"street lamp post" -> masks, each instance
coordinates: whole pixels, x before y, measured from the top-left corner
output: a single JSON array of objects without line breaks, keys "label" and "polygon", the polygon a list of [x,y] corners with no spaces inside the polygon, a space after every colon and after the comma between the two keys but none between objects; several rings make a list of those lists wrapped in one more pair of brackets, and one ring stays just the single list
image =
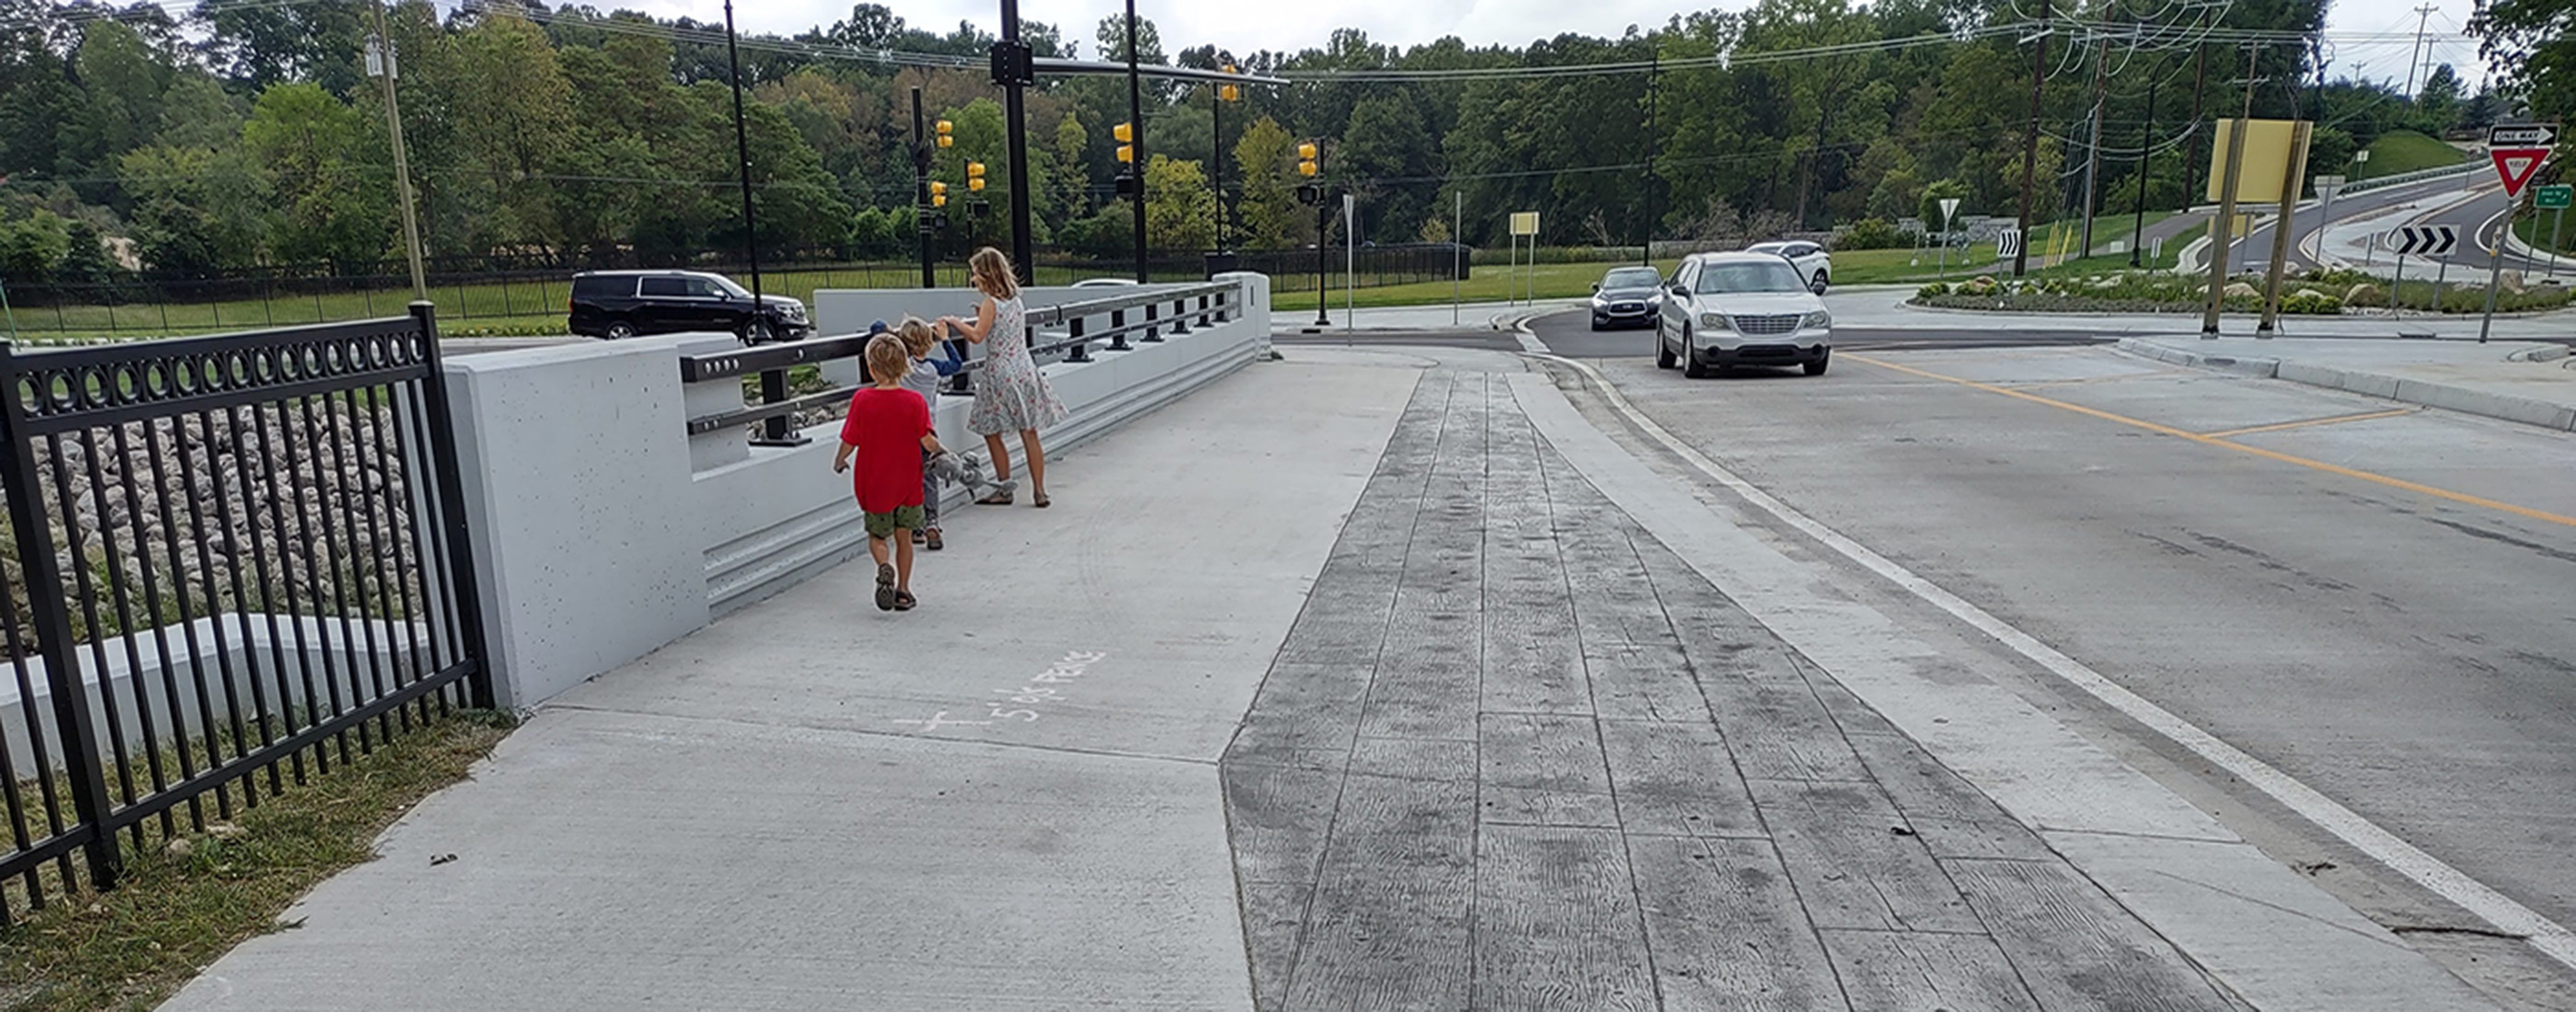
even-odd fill
[{"label": "street lamp post", "polygon": [[[750,323],[746,325],[745,341],[757,340],[768,327],[757,249],[756,216],[750,179],[751,168],[744,117],[740,69],[732,2],[725,0],[726,33],[738,160],[738,169],[752,301]],[[759,444],[766,445],[800,445],[807,440],[790,432],[788,416],[778,415],[765,420]],[[772,369],[759,374],[763,403],[776,404],[788,399],[785,370]]]},{"label": "street lamp post", "polygon": [[1141,113],[1141,91],[1139,70],[1138,23],[1133,0],[1127,0],[1125,7],[1126,25],[1126,56],[1130,112],[1129,122],[1134,132],[1134,160],[1130,164],[1132,173],[1133,227],[1136,281],[1140,284],[1148,283],[1145,168],[1147,164],[1144,143],[1145,125]]},{"label": "street lamp post", "polygon": [[[1212,116],[1211,184],[1215,199],[1215,244],[1219,253],[1230,249],[1229,223],[1223,182],[1225,154],[1222,125],[1222,111],[1225,105],[1239,100],[1240,94],[1236,85],[1220,82],[1211,86]],[[1229,61],[1222,64],[1223,72],[1230,74],[1237,72],[1235,66]]]},{"label": "street lamp post", "polygon": [[417,222],[414,195],[408,168],[405,140],[401,127],[396,88],[397,60],[383,1],[378,0],[373,5],[380,64],[381,85],[389,135],[390,149],[394,164],[408,267],[416,301],[429,301]]}]

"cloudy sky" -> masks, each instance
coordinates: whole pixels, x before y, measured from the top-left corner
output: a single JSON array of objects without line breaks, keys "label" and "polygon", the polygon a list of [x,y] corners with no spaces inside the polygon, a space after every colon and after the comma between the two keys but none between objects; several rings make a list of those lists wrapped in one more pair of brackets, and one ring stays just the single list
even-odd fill
[{"label": "cloudy sky", "polygon": [[[1473,44],[1520,44],[1566,32],[1615,37],[1631,25],[1659,25],[1681,9],[1670,0],[1600,0],[1580,4],[1556,0],[1300,0],[1261,2],[1138,0],[1139,15],[1157,23],[1168,50],[1209,42],[1237,51],[1265,49],[1291,51],[1321,45],[1334,28],[1358,27],[1380,42],[1410,46],[1454,34]],[[2452,62],[2472,84],[2479,78],[2474,41],[2458,37],[2472,12],[2472,0],[2333,0],[2328,22],[2333,75],[2404,81],[2418,4],[2431,4],[2432,62]],[[847,17],[850,0],[745,0],[736,4],[737,24],[745,30],[791,34]],[[884,0],[913,26],[945,31],[964,19],[992,31],[998,24],[998,0]],[[1056,24],[1092,57],[1091,30],[1101,17],[1124,9],[1113,0],[1023,0],[1022,17]],[[655,14],[721,21],[724,0],[590,0],[601,7],[642,8]],[[1719,6],[1742,8],[1747,0],[1722,0]]]}]

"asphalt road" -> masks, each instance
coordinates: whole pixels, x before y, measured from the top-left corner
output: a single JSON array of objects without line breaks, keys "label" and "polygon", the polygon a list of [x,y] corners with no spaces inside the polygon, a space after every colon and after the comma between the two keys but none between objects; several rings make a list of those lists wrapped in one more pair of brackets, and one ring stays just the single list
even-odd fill
[{"label": "asphalt road", "polygon": [[[1694,382],[1651,365],[1645,331],[1596,339],[1575,327],[1538,327],[1548,344],[1574,356],[1626,350],[1597,364],[1645,414],[1759,488],[2275,767],[2488,886],[2562,924],[2576,923],[2576,583],[2576,438],[2536,428],[2437,412],[2393,411],[2390,402],[2147,362],[2101,347],[1864,348],[1842,341],[1832,372],[1816,379],[1781,370]],[[2206,805],[2270,851],[2519,1008],[2576,1008],[2576,976],[2518,942],[2476,935],[2480,923],[2110,709],[2030,668],[2024,691]],[[1851,584],[1896,601],[1895,585],[1854,568]],[[1962,649],[2006,657],[1991,641],[1953,629]],[[1904,598],[1927,628],[1949,621]]]},{"label": "asphalt road", "polygon": [[[2503,229],[2501,216],[2508,203],[2492,172],[2474,171],[2462,176],[2341,196],[2331,208],[2334,221],[2345,221],[2410,203],[2422,206],[2422,213],[2386,223],[2390,230],[2401,225],[2448,225],[2456,230],[2460,242],[2452,254],[2442,259],[2452,280],[2483,280],[2490,265],[2489,252]],[[2286,259],[2294,271],[2315,267],[2327,208],[2311,206],[2298,209],[2292,217],[2292,244]],[[2259,269],[2268,262],[2273,244],[2274,227],[2265,223],[2235,246],[2229,267]],[[2530,271],[2544,270],[2547,262],[2509,254],[2505,259],[2506,268]],[[2435,266],[2424,257],[2409,257],[2409,265]],[[2384,251],[2375,261],[2383,266],[2394,262]]]},{"label": "asphalt road", "polygon": [[[1993,331],[1970,329],[1885,329],[1835,328],[1836,350],[1899,348],[2052,346],[2111,343],[2118,339],[2077,330],[2055,331]],[[1624,358],[1650,359],[1653,351],[1653,330],[1640,328],[1591,331],[1587,316],[1579,311],[1540,317],[1530,322],[1531,333],[1555,354],[1580,359]]]}]

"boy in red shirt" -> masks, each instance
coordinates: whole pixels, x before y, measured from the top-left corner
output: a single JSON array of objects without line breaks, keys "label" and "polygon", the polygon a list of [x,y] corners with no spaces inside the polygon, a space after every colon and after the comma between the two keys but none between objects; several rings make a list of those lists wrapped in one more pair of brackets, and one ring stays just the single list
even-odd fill
[{"label": "boy in red shirt", "polygon": [[854,393],[847,412],[833,466],[836,473],[848,471],[854,454],[859,458],[853,488],[864,514],[870,552],[878,567],[875,602],[881,610],[910,610],[917,603],[908,586],[914,555],[910,532],[923,526],[923,450],[935,455],[945,452],[933,433],[931,414],[923,398],[899,385],[910,369],[910,357],[902,341],[892,334],[881,334],[868,341],[864,357],[873,385]]}]

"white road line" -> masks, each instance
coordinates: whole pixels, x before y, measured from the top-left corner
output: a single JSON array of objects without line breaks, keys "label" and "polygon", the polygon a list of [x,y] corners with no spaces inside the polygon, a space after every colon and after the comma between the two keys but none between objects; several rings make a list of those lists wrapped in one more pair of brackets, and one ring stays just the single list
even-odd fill
[{"label": "white road line", "polygon": [[1582,372],[1618,412],[1654,440],[1747,502],[1990,637],[2067,682],[2245,782],[2357,850],[2487,922],[2499,932],[2525,937],[2539,953],[2576,970],[2576,932],[2547,918],[2416,847],[2318,791],[2121,686],[2095,670],[1767,494],[1680,439],[1631,404],[1596,368],[1570,358],[1540,356]]}]

